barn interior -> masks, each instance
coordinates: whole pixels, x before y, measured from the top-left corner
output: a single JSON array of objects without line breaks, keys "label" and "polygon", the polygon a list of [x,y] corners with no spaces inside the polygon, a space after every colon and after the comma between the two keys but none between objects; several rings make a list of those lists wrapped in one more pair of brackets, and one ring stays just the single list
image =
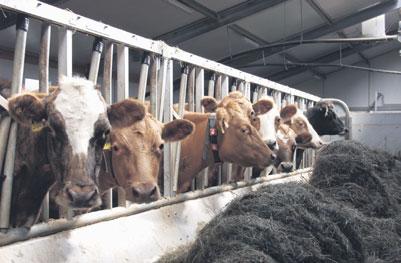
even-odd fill
[{"label": "barn interior", "polygon": [[[400,233],[401,203],[399,177],[401,150],[401,1],[397,0],[168,0],[132,1],[120,0],[0,0],[0,228],[0,262],[45,262],[57,256],[63,262],[146,262],[207,262],[226,262],[230,261],[251,262],[325,262],[330,259],[339,262],[397,262],[400,249],[396,250]],[[326,115],[330,110],[344,123],[341,132],[319,133],[324,150],[304,148],[298,140],[289,162],[293,168],[288,172],[273,174],[273,168],[255,178],[255,166],[248,164],[241,180],[233,179],[237,163],[234,157],[223,160],[214,171],[216,185],[210,185],[211,166],[201,171],[190,183],[188,192],[180,191],[178,179],[187,151],[180,140],[158,146],[163,158],[156,188],[160,190],[160,200],[138,204],[119,186],[104,195],[102,208],[89,213],[61,210],[52,218],[52,195],[46,194],[41,214],[29,228],[11,226],[15,187],[13,189],[14,155],[19,153],[16,120],[8,99],[24,92],[48,91],[60,85],[60,75],[88,77],[102,93],[106,103],[115,105],[128,97],[150,102],[146,109],[164,124],[184,118],[185,110],[206,113],[206,107],[201,100],[204,96],[211,96],[218,102],[231,91],[239,91],[253,105],[265,95],[271,96],[279,110],[293,104],[306,114],[310,108],[325,104]],[[312,241],[294,245],[291,239],[283,241],[294,253],[274,247],[271,254],[260,248],[268,236],[270,246],[282,237],[277,232],[283,231],[287,237],[300,229],[285,229],[285,219],[276,221],[258,213],[259,205],[249,210],[241,207],[248,197],[264,202],[264,198],[294,198],[292,189],[304,197],[311,196],[311,207],[297,200],[300,210],[324,209],[317,214],[305,216],[309,224],[316,215],[318,228],[325,224],[333,228],[340,218],[350,217],[353,224],[364,224],[366,228],[354,229],[353,236],[342,228],[330,242],[308,234]],[[236,236],[256,235],[258,224],[273,224],[272,229],[263,228],[263,233],[273,231],[254,243],[245,238],[236,240]],[[281,202],[270,202],[269,216],[287,215],[296,218],[296,214],[272,209]],[[328,246],[338,246],[341,256],[330,258]],[[367,192],[373,189],[374,181],[383,191],[369,198]],[[346,167],[342,170],[326,159],[328,154]],[[198,140],[212,145],[214,139],[210,133]],[[251,230],[237,229],[238,224],[249,224]],[[106,170],[113,172],[113,161],[106,162]],[[185,252],[161,257],[183,247]],[[380,239],[380,230],[389,234],[388,239]],[[327,222],[322,219],[329,210],[333,212]],[[333,185],[322,185],[335,175]],[[260,222],[245,216],[257,216],[264,219]],[[108,150],[114,151],[114,145],[107,140]],[[229,241],[227,246],[217,241],[225,238]],[[283,184],[281,190],[273,189],[276,184]],[[220,228],[220,222],[227,222],[227,228]],[[192,144],[190,150],[205,146]],[[203,149],[203,162],[209,158]],[[260,194],[250,192],[263,187]],[[109,236],[109,240],[90,241]],[[121,116],[130,116],[131,112],[120,113]],[[37,128],[37,123],[32,122],[32,131]],[[297,186],[301,181],[309,186]],[[341,212],[342,205],[346,206],[346,212]],[[281,120],[287,119],[280,111]],[[274,159],[280,154],[273,151]],[[353,250],[342,249],[350,245]],[[301,238],[303,232],[293,238]]]}]

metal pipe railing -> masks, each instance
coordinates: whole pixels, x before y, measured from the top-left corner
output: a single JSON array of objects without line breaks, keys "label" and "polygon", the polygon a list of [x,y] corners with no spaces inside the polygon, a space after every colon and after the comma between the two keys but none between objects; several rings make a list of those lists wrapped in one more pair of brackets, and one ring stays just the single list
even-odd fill
[{"label": "metal pipe railing", "polygon": [[97,37],[94,41],[92,51],[92,56],[91,60],[89,76],[88,79],[92,81],[95,85],[97,82],[98,76],[100,63],[101,57],[103,50],[104,44],[102,40],[102,39]]},{"label": "metal pipe railing", "polygon": [[[173,61],[165,58],[163,62],[163,66],[164,70],[163,77],[164,81],[163,82],[162,95],[163,99],[161,103],[160,107],[161,109],[163,104],[165,111],[161,110],[159,117],[163,118],[164,122],[169,122],[173,120],[172,112],[173,106]],[[174,166],[172,155],[173,157],[173,145],[170,143],[166,143],[163,149],[164,181],[164,196],[170,197],[174,195],[174,191],[173,187],[174,183],[173,164]]]},{"label": "metal pipe railing", "polygon": [[39,65],[39,91],[44,93],[48,93],[49,91],[49,65],[50,45],[51,29],[51,25],[50,25],[46,23],[42,23],[41,32],[40,44]]},{"label": "metal pipe railing", "polygon": [[150,61],[151,59],[149,54],[147,53],[145,53],[143,57],[141,67],[139,80],[138,91],[138,99],[142,101],[145,101],[146,88],[147,84],[148,76]]}]

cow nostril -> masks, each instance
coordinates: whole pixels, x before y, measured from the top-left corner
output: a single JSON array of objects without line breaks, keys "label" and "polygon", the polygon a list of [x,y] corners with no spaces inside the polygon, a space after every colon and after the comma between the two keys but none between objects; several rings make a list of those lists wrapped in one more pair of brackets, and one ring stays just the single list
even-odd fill
[{"label": "cow nostril", "polygon": [[134,197],[139,197],[140,195],[140,193],[134,188],[132,188],[132,193]]},{"label": "cow nostril", "polygon": [[156,195],[157,189],[157,188],[155,185],[154,187],[151,191],[149,195],[150,196],[152,197]]},{"label": "cow nostril", "polygon": [[266,143],[268,147],[272,150],[274,150],[277,144],[275,140],[268,140]]},{"label": "cow nostril", "polygon": [[272,153],[271,155],[271,159],[274,160],[277,158],[276,154]]}]

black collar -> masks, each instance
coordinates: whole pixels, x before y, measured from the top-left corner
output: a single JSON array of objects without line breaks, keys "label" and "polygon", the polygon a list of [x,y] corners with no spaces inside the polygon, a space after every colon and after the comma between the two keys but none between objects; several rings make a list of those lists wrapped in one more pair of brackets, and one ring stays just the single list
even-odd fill
[{"label": "black collar", "polygon": [[217,114],[213,113],[209,115],[208,119],[208,123],[206,131],[205,139],[205,143],[206,147],[204,147],[203,159],[207,161],[207,156],[209,148],[209,146],[211,151],[212,151],[214,163],[220,163],[221,161],[220,156],[219,158],[218,143],[218,131],[217,126],[216,115]]}]

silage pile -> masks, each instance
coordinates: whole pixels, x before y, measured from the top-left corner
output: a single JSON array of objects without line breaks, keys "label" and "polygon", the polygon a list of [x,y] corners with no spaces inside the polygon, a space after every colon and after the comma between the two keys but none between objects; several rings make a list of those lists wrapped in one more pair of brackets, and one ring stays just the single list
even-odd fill
[{"label": "silage pile", "polygon": [[223,213],[214,218],[200,233],[198,238],[190,248],[163,258],[161,262],[313,262],[401,262],[401,232],[400,197],[401,193],[400,162],[385,153],[374,151],[358,143],[357,142],[335,142],[321,151],[316,162],[310,185],[291,183],[266,187],[242,197],[232,202]]}]

